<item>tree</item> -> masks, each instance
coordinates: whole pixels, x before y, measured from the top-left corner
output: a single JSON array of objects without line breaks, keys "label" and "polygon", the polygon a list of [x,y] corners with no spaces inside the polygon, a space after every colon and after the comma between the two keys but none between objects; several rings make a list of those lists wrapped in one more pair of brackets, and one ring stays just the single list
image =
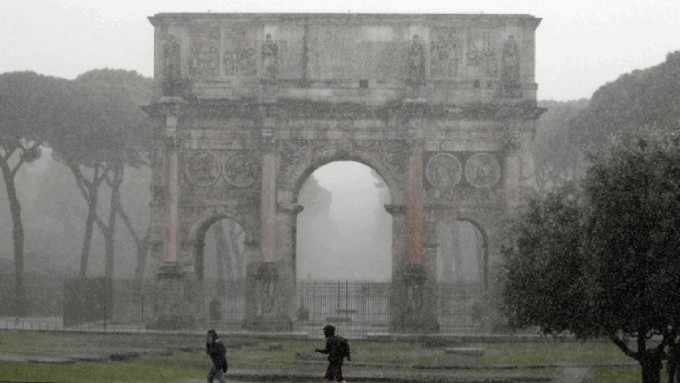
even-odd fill
[{"label": "tree", "polygon": [[[87,203],[88,209],[81,253],[80,276],[86,276],[94,225],[100,229],[104,237],[105,247],[105,275],[113,279],[114,238],[117,215],[122,215],[124,223],[130,224],[129,217],[121,211],[120,187],[123,181],[125,165],[139,166],[144,163],[140,145],[146,142],[145,129],[149,126],[146,117],[136,104],[135,97],[142,93],[145,82],[143,77],[133,72],[109,70],[98,70],[85,73],[73,81],[78,109],[74,114],[71,125],[53,133],[50,140],[55,156],[69,167],[83,196]],[[110,199],[108,205],[108,216],[105,221],[97,214],[101,184],[107,184],[110,189]],[[138,248],[146,246],[138,240]]]},{"label": "tree", "polygon": [[74,109],[69,105],[70,95],[70,88],[67,81],[52,77],[42,76],[32,72],[12,72],[0,74],[0,137],[0,166],[8,198],[13,228],[13,246],[15,269],[15,314],[24,315],[26,306],[24,280],[24,230],[21,213],[21,205],[16,189],[15,178],[22,165],[40,157],[41,147],[52,130],[65,125],[68,120],[68,113]]},{"label": "tree", "polygon": [[[562,189],[530,204],[526,212],[515,222],[510,239],[503,250],[506,261],[505,313],[514,327],[538,325],[547,333],[571,332],[582,338],[605,335],[628,356],[641,363],[643,383],[658,382],[664,347],[674,343],[680,324],[680,235],[680,141],[676,135],[661,136],[624,140],[610,151],[594,157],[580,188]],[[630,347],[627,341],[635,339],[636,347]]]},{"label": "tree", "polygon": [[613,136],[619,136],[623,133],[656,130],[669,131],[677,127],[680,120],[680,50],[668,54],[664,62],[652,67],[624,74],[616,80],[601,87],[593,94],[588,108],[573,120],[574,133],[583,149],[598,148],[611,142]]},{"label": "tree", "polygon": [[104,92],[112,106],[117,109],[123,124],[119,126],[118,135],[121,141],[117,155],[108,157],[108,165],[110,169],[110,173],[105,180],[110,189],[110,196],[107,225],[103,224],[101,220],[96,220],[104,236],[105,244],[106,270],[104,274],[113,279],[114,238],[116,225],[116,216],[121,217],[137,249],[137,266],[134,274],[141,279],[144,274],[151,227],[147,225],[143,232],[137,231],[130,216],[126,211],[122,202],[121,189],[124,179],[125,166],[138,167],[149,167],[148,156],[151,143],[151,122],[138,106],[150,102],[152,90],[152,80],[144,77],[133,71],[105,69],[89,71],[77,77],[75,81],[84,86]]}]

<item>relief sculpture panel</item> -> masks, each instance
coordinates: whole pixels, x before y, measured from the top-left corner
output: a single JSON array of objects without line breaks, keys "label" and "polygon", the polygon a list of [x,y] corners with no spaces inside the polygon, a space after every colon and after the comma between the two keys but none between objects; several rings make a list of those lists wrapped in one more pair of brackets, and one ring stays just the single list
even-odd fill
[{"label": "relief sculpture panel", "polygon": [[225,179],[230,185],[237,187],[247,187],[255,183],[259,176],[259,167],[258,162],[246,154],[242,153],[238,153],[231,156],[226,160],[223,171]]},{"label": "relief sculpture panel", "polygon": [[216,159],[212,154],[205,152],[199,152],[189,157],[186,168],[186,175],[188,180],[193,184],[200,187],[204,187],[212,185],[218,178],[220,173],[220,166]]},{"label": "relief sculpture panel", "polygon": [[436,78],[454,78],[458,76],[462,47],[460,33],[458,30],[451,28],[443,28],[434,30],[434,40],[430,42],[431,72],[431,77]]},{"label": "relief sculpture panel", "polygon": [[466,44],[466,64],[468,75],[477,77],[494,78],[498,78],[498,65],[497,44],[495,36],[491,31],[473,30],[468,32]]},{"label": "relief sculpture panel", "polygon": [[224,36],[223,43],[223,62],[224,74],[227,76],[240,76],[249,77],[256,76],[257,72],[257,53],[254,44],[255,40],[253,34],[246,25],[241,25],[223,29]]},{"label": "relief sculpture panel", "polygon": [[455,155],[447,153],[440,153],[436,154],[428,160],[425,169],[425,174],[427,181],[435,188],[439,188],[443,189],[452,187],[458,184],[462,176],[462,165]]},{"label": "relief sculpture panel", "polygon": [[219,53],[218,49],[220,40],[220,31],[217,27],[204,30],[194,30],[192,34],[192,40],[189,63],[189,70],[190,76],[195,78],[210,77],[214,77],[218,75],[219,65]]},{"label": "relief sculpture panel", "polygon": [[486,153],[477,153],[472,156],[466,161],[465,168],[465,176],[467,181],[473,186],[477,188],[489,188],[497,184],[501,175],[501,167],[499,162],[493,155]]}]

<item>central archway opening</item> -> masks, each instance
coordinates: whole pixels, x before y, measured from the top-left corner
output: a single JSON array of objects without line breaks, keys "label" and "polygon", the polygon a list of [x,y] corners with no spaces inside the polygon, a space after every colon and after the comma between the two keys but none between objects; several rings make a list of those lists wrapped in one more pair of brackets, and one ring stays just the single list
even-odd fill
[{"label": "central archway opening", "polygon": [[338,161],[319,167],[304,182],[299,192],[297,202],[304,208],[297,218],[296,249],[295,265],[297,278],[298,305],[297,322],[319,332],[313,325],[320,323],[330,323],[338,327],[342,334],[353,336],[372,330],[381,330],[389,325],[389,298],[392,274],[392,217],[383,207],[391,202],[390,191],[381,176],[371,168],[358,162]]},{"label": "central archway opening", "polygon": [[320,167],[307,178],[299,193],[298,202],[305,209],[298,215],[297,230],[296,268],[298,280],[317,280],[336,281],[355,280],[381,282],[390,282],[392,271],[392,219],[383,206],[390,203],[389,191],[383,179],[368,166],[352,161],[338,161]]}]

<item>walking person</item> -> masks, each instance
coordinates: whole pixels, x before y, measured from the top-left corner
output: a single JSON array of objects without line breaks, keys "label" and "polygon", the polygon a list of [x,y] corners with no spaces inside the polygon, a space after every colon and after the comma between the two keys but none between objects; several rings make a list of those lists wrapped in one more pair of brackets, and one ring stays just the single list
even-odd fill
[{"label": "walking person", "polygon": [[323,332],[326,339],[326,345],[324,349],[317,349],[314,351],[328,355],[329,364],[324,377],[324,383],[329,383],[333,381],[347,383],[342,376],[342,366],[345,357],[349,361],[351,361],[350,351],[348,342],[344,338],[335,335],[335,327],[331,325],[327,325],[323,328]]},{"label": "walking person", "polygon": [[212,383],[214,378],[216,377],[220,383],[226,383],[225,373],[227,372],[228,366],[226,356],[226,348],[215,331],[211,329],[207,332],[206,351],[212,361],[212,365],[207,377],[207,382]]}]

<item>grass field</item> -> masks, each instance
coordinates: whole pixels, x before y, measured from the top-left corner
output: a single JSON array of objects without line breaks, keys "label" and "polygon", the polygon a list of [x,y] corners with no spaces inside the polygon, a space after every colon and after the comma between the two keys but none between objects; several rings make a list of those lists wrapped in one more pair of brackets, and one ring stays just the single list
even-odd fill
[{"label": "grass field", "polygon": [[[0,331],[0,381],[21,382],[70,382],[74,383],[149,382],[183,382],[203,379],[209,367],[209,361],[203,350],[205,341],[203,335],[116,334],[10,331]],[[351,341],[353,360],[345,366],[346,376],[388,376],[411,377],[420,381],[441,381],[451,377],[525,376],[551,378],[559,374],[564,366],[588,366],[591,372],[591,382],[640,382],[640,370],[612,344],[605,342],[577,342],[501,343],[437,345],[423,343]],[[270,373],[304,374],[321,377],[325,368],[324,356],[312,352],[315,348],[323,346],[323,340],[278,340],[223,336],[228,349],[230,373],[245,371],[266,376]],[[447,354],[444,349],[448,346],[460,346],[484,349],[483,356]],[[29,362],[37,359],[43,363]]]}]

